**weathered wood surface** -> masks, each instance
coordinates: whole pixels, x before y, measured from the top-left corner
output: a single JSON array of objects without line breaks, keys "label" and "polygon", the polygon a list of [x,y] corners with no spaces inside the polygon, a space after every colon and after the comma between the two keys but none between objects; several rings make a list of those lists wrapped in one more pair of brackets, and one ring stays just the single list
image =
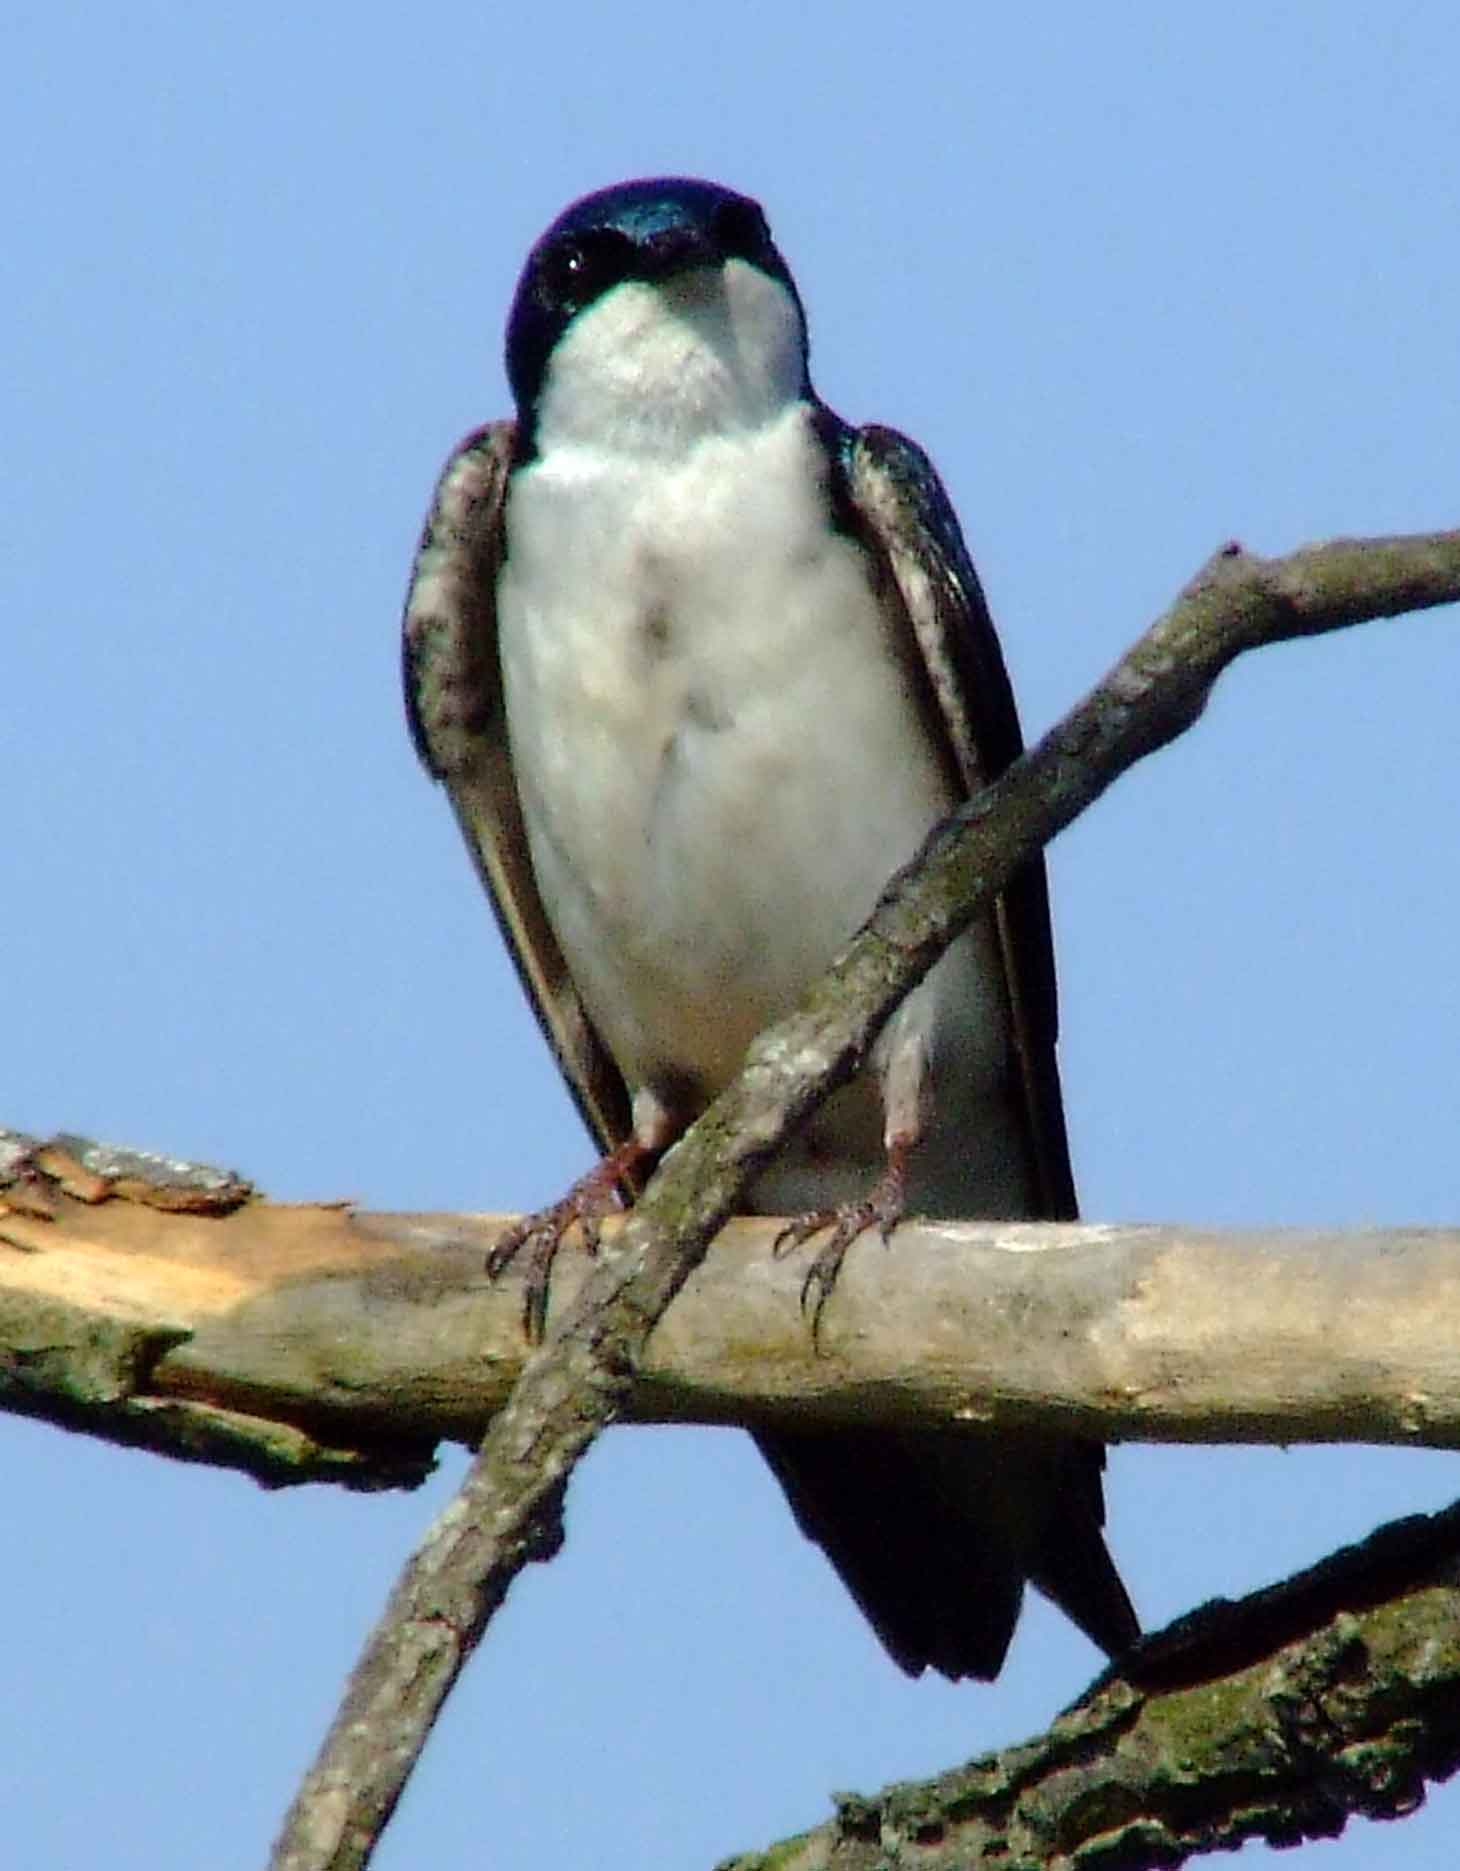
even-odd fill
[{"label": "weathered wood surface", "polygon": [[[1078,1428],[1109,1440],[1368,1441],[1460,1446],[1460,1230],[1231,1232],[1115,1225],[906,1223],[886,1250],[873,1238],[853,1251],[814,1344],[799,1303],[806,1256],[774,1256],[775,1221],[732,1222],[653,1333],[628,1414],[640,1421],[741,1423],[783,1416]],[[32,1147],[0,1198],[0,1403],[118,1438],[247,1469],[270,1481],[333,1479],[368,1487],[417,1479],[441,1438],[474,1442],[515,1383],[525,1357],[519,1283],[485,1279],[484,1255],[510,1217],[365,1214],[343,1204],[270,1204],[239,1180],[185,1166],[198,1186],[97,1170],[120,1159],[73,1138]],[[554,1309],[572,1303],[589,1265],[580,1252],[564,1252],[554,1282]]]}]

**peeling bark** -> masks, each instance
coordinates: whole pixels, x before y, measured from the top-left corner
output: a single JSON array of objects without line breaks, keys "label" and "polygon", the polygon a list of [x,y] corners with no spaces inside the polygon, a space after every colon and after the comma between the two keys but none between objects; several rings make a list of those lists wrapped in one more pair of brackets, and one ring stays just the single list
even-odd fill
[{"label": "peeling bark", "polygon": [[[1460,1447],[1460,1230],[1221,1231],[1100,1224],[907,1222],[888,1251],[853,1251],[814,1340],[799,1305],[804,1256],[776,1257],[774,1217],[732,1221],[646,1342],[621,1408],[624,1420],[739,1425],[812,1422],[1068,1431],[1111,1441],[1357,1442]],[[441,1440],[476,1443],[519,1379],[526,1359],[519,1282],[486,1280],[483,1262],[511,1217],[364,1215],[343,1204],[272,1204],[234,1180],[228,1200],[185,1206],[76,1169],[59,1145],[33,1145],[25,1178],[0,1179],[0,1405],[119,1441],[247,1472],[268,1485],[329,1481],[360,1489],[414,1485]],[[554,1277],[553,1318],[571,1311],[593,1264],[570,1252]],[[69,1138],[66,1149],[99,1161],[101,1149]],[[612,1253],[623,1224],[608,1225],[604,1248]]]}]

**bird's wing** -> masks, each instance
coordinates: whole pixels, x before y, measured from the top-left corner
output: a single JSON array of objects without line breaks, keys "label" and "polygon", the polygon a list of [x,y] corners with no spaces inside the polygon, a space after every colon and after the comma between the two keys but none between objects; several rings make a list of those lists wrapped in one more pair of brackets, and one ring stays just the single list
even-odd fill
[{"label": "bird's wing", "polygon": [[[997,635],[953,510],[932,464],[918,446],[894,430],[874,425],[853,431],[839,425],[832,458],[840,464],[846,507],[843,517],[895,588],[916,644],[913,668],[925,684],[925,701],[969,797],[997,776],[1024,750],[1015,703]],[[1022,868],[998,900],[996,913],[1032,1160],[1039,1180],[1041,1219],[1074,1219],[1077,1209],[1055,1053],[1058,1015],[1046,872],[1042,857]]]},{"label": "bird's wing", "polygon": [[495,594],[504,548],[504,507],[513,454],[514,424],[503,420],[472,432],[454,451],[441,474],[416,554],[404,612],[403,677],[408,718],[415,745],[430,774],[443,783],[523,984],[584,1120],[605,1151],[628,1136],[632,1127],[623,1080],[589,1019],[548,922],[535,882],[513,773],[500,671]]},{"label": "bird's wing", "polygon": [[[777,1430],[756,1433],[804,1532],[824,1548],[893,1658],[912,1675],[931,1665],[951,1678],[996,1676],[1013,1632],[1026,1574],[1113,1656],[1138,1635],[1136,1617],[1102,1540],[1104,1449],[1081,1439],[1002,1435],[992,1450],[984,1439],[860,1429],[828,1434]],[[906,626],[897,645],[951,773],[970,796],[1010,764],[1022,750],[1017,715],[999,645],[957,522],[932,466],[916,445],[885,427],[851,430],[823,411],[834,518],[866,547],[886,595],[901,599],[888,613]],[[1036,1187],[1033,1217],[1073,1218],[1076,1208],[1055,1055],[1056,997],[1045,871],[1038,861],[1019,872],[997,903],[996,915],[1014,1037],[1011,1092],[1022,1103]]]}]

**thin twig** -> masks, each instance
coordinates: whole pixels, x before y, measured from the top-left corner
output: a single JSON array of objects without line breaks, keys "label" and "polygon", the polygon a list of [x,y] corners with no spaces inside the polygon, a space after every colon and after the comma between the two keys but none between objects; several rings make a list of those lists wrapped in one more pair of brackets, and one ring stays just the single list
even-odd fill
[{"label": "thin twig", "polygon": [[350,1682],[345,1701],[289,1813],[271,1861],[276,1871],[345,1871],[366,1864],[446,1694],[518,1569],[556,1546],[563,1489],[575,1463],[623,1403],[647,1335],[734,1208],[747,1182],[822,1097],[854,1072],[890,1014],[978,910],[1016,870],[1144,754],[1168,742],[1196,719],[1217,676],[1243,650],[1460,599],[1460,532],[1313,546],[1281,560],[1263,562],[1232,546],[1217,554],[1096,690],[1003,777],[934,833],[919,860],[894,881],[867,926],[794,1014],[752,1045],[742,1074],[668,1156],[620,1238],[524,1373],[512,1399],[488,1432],[464,1487],[410,1560]]}]

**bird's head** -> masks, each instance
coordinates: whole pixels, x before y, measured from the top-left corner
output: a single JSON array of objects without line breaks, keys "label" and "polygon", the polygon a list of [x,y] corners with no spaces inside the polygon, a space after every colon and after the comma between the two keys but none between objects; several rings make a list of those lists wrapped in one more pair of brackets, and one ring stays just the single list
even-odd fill
[{"label": "bird's head", "polygon": [[760,425],[809,392],[806,327],[798,292],[757,202],[712,183],[682,177],[622,183],[578,200],[560,215],[532,248],[517,287],[507,327],[506,364],[524,438],[630,447],[672,446],[689,435]]}]

